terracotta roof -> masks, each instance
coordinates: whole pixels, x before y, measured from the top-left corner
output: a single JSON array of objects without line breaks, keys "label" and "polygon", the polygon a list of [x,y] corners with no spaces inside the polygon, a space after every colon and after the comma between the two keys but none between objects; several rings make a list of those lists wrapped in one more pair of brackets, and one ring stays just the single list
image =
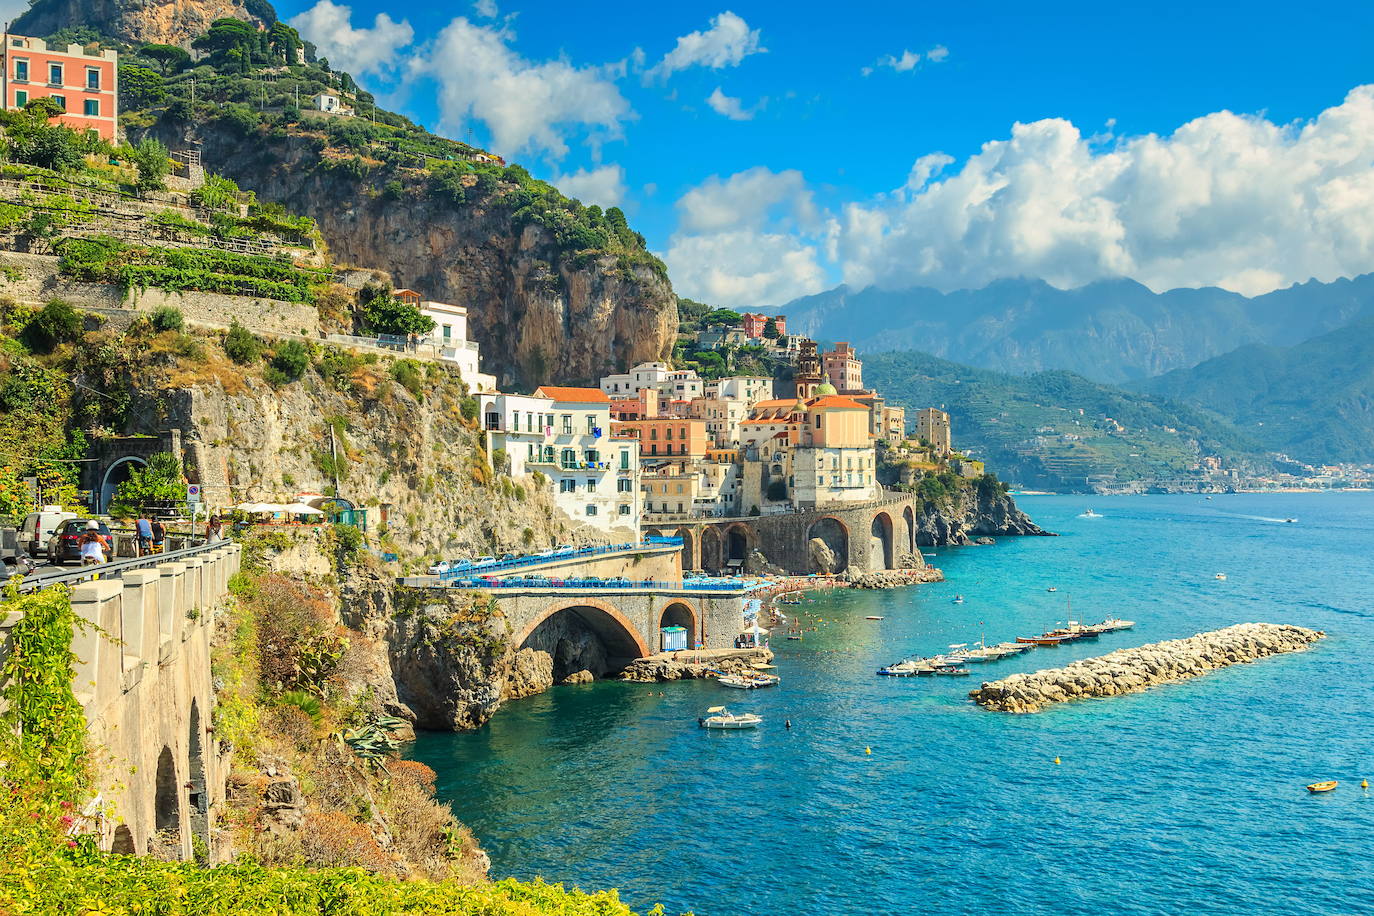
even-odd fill
[{"label": "terracotta roof", "polygon": [[865,406],[849,397],[837,395],[828,395],[816,399],[809,403],[808,409],[842,409],[869,410]]},{"label": "terracotta roof", "polygon": [[795,405],[797,401],[795,397],[791,398],[764,400],[756,402],[752,405],[752,409],[767,409],[785,407],[791,407]]},{"label": "terracotta roof", "polygon": [[592,403],[609,403],[610,399],[600,388],[552,386],[546,385],[536,389],[535,395],[549,398],[561,402]]}]

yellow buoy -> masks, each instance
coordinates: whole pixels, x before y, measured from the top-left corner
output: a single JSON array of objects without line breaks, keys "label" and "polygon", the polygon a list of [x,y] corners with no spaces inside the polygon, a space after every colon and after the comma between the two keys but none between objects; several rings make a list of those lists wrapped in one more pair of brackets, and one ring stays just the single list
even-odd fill
[{"label": "yellow buoy", "polygon": [[871,755],[872,753],[871,747],[866,747],[864,752],[868,755]]},{"label": "yellow buoy", "polygon": [[1361,789],[1369,789],[1369,784],[1367,778],[1366,780],[1362,780],[1361,785]]},{"label": "yellow buoy", "polygon": [[1058,766],[1061,762],[1060,758],[1057,755],[1054,759],[1054,763]]}]

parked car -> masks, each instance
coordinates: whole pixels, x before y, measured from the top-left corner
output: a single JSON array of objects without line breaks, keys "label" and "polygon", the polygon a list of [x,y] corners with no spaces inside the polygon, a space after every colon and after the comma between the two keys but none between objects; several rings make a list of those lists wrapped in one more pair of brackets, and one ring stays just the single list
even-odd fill
[{"label": "parked car", "polygon": [[555,555],[569,555],[576,552],[575,548],[569,544],[563,544],[557,546],[554,550]]},{"label": "parked car", "polygon": [[60,524],[66,520],[76,518],[75,514],[56,506],[44,506],[40,511],[29,513],[20,525],[20,548],[35,557],[46,551],[49,540],[55,533]]},{"label": "parked car", "polygon": [[443,575],[451,570],[455,567],[448,561],[441,561],[432,565],[428,569],[429,575]]},{"label": "parked car", "polygon": [[[81,549],[80,538],[87,529],[88,519],[71,518],[62,522],[47,542],[47,553],[50,561],[56,565],[63,565],[67,560],[77,561],[81,560]],[[99,532],[113,548],[113,542],[111,532],[105,522],[101,521],[97,523]]]},{"label": "parked car", "polygon": [[497,561],[495,557],[491,556],[483,556],[474,561],[473,567],[479,568],[495,564]]},{"label": "parked car", "polygon": [[508,552],[504,554],[501,558],[501,562],[509,562],[514,561],[518,559],[516,555]]}]

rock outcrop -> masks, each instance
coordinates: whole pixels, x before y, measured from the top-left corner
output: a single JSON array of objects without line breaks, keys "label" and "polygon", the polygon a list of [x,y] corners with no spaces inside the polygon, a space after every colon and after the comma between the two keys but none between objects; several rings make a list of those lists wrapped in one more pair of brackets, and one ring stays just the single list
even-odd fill
[{"label": "rock outcrop", "polygon": [[21,35],[45,36],[64,28],[93,28],[100,33],[137,45],[148,43],[188,45],[191,39],[207,31],[216,18],[233,17],[270,27],[277,19],[269,3],[237,0],[37,0],[24,14],[11,24],[10,31]]},{"label": "rock outcrop", "polygon": [[746,674],[755,673],[754,664],[771,662],[773,655],[772,650],[762,648],[746,652],[735,653],[722,657],[714,657],[712,653],[685,652],[655,655],[633,661],[619,674],[622,680],[641,682],[652,682],[711,677],[715,671],[730,674]]},{"label": "rock outcrop", "polygon": [[1188,638],[1155,643],[1078,661],[1065,667],[1015,675],[985,684],[969,693],[976,703],[990,709],[1017,713],[1034,712],[1054,703],[1086,698],[1111,696],[1141,691],[1156,685],[1192,678],[1229,665],[1252,661],[1266,656],[1305,649],[1326,634],[1320,631],[1289,625],[1247,623],[1199,634]]},{"label": "rock outcrop", "polygon": [[923,546],[959,546],[982,542],[975,539],[999,536],[1054,536],[1051,532],[1043,530],[1018,508],[1013,498],[998,487],[973,485],[949,503],[925,505],[917,520],[917,543]]},{"label": "rock outcrop", "polygon": [[829,575],[833,573],[839,561],[834,551],[822,538],[811,538],[807,546],[808,556],[814,569],[821,575]]},{"label": "rock outcrop", "polygon": [[895,588],[924,583],[943,581],[944,576],[942,571],[933,567],[924,566],[917,568],[861,573],[847,571],[837,576],[838,580],[846,583],[852,588],[869,590]]}]

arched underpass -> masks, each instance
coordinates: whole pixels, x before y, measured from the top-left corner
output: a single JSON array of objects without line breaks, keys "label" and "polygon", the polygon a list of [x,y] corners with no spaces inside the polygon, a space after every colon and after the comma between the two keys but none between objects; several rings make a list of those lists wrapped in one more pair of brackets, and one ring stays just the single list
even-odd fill
[{"label": "arched underpass", "polygon": [[895,568],[894,556],[893,523],[887,512],[880,512],[875,515],[870,528],[870,544],[868,554],[870,571],[876,571]]},{"label": "arched underpass", "polygon": [[[660,616],[658,629],[661,631],[663,627],[678,626],[683,627],[687,632],[687,648],[694,648],[701,637],[696,613],[684,602],[674,602],[666,606]],[[655,650],[661,647],[655,646]]]},{"label": "arched underpass", "polygon": [[143,458],[135,456],[127,456],[117,460],[107,469],[102,477],[98,494],[98,509],[102,512],[107,512],[112,498],[119,484],[128,480],[133,469],[146,467],[147,463]]},{"label": "arched underpass", "polygon": [[[517,642],[525,663],[534,669],[527,673],[535,682],[546,681],[540,688],[553,684],[584,682],[622,669],[631,661],[649,655],[650,651],[632,624],[612,605],[591,598],[571,603],[567,601],[549,607],[530,624]],[[537,691],[520,690],[519,695]]]},{"label": "arched underpass", "polygon": [[811,525],[807,533],[807,541],[820,540],[829,551],[833,559],[833,563],[830,569],[821,569],[812,555],[812,571],[823,573],[839,573],[847,569],[849,562],[849,533],[847,527],[838,519],[828,516]]}]

